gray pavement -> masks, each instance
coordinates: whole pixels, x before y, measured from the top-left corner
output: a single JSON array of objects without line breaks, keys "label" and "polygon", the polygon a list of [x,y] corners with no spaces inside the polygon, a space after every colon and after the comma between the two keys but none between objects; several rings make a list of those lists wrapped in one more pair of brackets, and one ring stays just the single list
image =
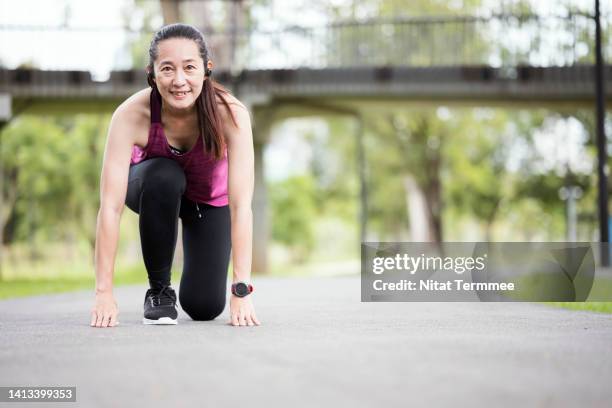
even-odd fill
[{"label": "gray pavement", "polygon": [[612,315],[555,309],[544,305],[525,303],[360,303],[359,277],[319,278],[256,279],[255,305],[263,325],[255,328],[235,328],[227,325],[228,307],[215,322],[192,322],[181,312],[178,326],[145,326],[140,323],[145,286],[117,287],[121,326],[113,329],[90,329],[88,314],[93,298],[89,291],[0,301],[0,386],[67,385],[77,386],[77,403],[45,404],[41,406],[132,407],[239,407],[342,407],[469,406],[476,407],[507,406],[557,407],[562,406],[601,407],[612,405]]}]

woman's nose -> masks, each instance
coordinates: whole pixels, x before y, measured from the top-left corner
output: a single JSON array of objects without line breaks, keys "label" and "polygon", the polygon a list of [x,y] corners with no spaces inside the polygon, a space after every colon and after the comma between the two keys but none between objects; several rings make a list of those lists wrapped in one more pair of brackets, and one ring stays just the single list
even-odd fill
[{"label": "woman's nose", "polygon": [[176,73],[174,80],[175,83],[179,84],[183,84],[185,81],[185,75],[183,71],[181,70],[177,70]]}]

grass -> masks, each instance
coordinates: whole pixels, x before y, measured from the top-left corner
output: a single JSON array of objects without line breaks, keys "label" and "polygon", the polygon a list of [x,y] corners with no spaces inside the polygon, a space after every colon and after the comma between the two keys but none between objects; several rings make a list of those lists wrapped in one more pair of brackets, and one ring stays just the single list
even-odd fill
[{"label": "grass", "polygon": [[612,302],[543,302],[543,304],[573,310],[588,311],[608,314],[612,313]]},{"label": "grass", "polygon": [[[545,302],[553,306],[574,310],[578,310],[589,311],[612,314],[612,302],[600,301],[590,301],[588,302]],[[603,278],[596,277],[593,283],[593,286],[588,298],[595,299],[612,299],[612,280]]]},{"label": "grass", "polygon": [[[588,311],[608,314],[612,313],[612,302],[604,301],[595,301],[603,299],[612,299],[612,280],[595,276],[591,289],[588,293],[587,299],[593,299],[585,302],[567,302],[561,301],[535,302],[547,306],[563,308],[571,310]],[[549,274],[535,274],[528,276],[524,276],[514,281],[517,284],[522,288],[521,292],[517,294],[516,299],[526,299],[524,300],[563,296],[564,285],[560,284],[558,276],[553,276]]]},{"label": "grass", "polygon": [[[95,280],[92,271],[92,276],[82,275],[63,277],[38,277],[9,279],[0,281],[0,299],[4,299],[36,295],[58,293],[89,289],[93,292],[95,284]],[[143,266],[134,266],[134,267],[118,270],[115,275],[114,282],[115,286],[131,284],[146,284],[147,280],[146,276],[146,272]]]}]

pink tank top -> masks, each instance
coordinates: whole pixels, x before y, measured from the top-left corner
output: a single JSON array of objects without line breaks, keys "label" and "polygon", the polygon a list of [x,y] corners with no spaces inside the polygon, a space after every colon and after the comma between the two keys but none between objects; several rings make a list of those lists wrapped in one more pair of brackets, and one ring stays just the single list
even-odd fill
[{"label": "pink tank top", "polygon": [[186,177],[186,188],[185,195],[188,199],[197,203],[204,203],[215,206],[224,206],[228,204],[227,184],[228,172],[227,149],[222,160],[215,160],[213,156],[203,152],[203,138],[199,137],[194,147],[186,153],[178,154],[172,150],[166,138],[161,121],[161,97],[156,88],[152,88],[150,98],[151,120],[147,145],[143,148],[134,145],[132,151],[131,164],[136,164],[150,158],[159,157],[170,158],[178,162],[183,169]]}]

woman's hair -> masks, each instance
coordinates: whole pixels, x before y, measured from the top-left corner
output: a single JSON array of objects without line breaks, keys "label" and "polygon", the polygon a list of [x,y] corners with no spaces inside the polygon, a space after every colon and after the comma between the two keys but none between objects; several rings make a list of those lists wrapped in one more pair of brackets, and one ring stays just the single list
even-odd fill
[{"label": "woman's hair", "polygon": [[203,59],[206,79],[201,92],[196,101],[199,128],[203,139],[205,153],[211,154],[217,159],[223,158],[226,144],[220,115],[218,110],[216,97],[218,97],[227,109],[233,122],[237,125],[236,121],[225,96],[230,92],[210,78],[212,71],[208,69],[207,64],[210,56],[202,34],[198,29],[190,25],[179,23],[164,26],[156,32],[151,42],[149,50],[149,62],[147,68],[147,82],[153,89],[155,86],[153,65],[158,56],[158,46],[161,41],[173,38],[182,38],[192,40],[197,44],[200,56]]}]

